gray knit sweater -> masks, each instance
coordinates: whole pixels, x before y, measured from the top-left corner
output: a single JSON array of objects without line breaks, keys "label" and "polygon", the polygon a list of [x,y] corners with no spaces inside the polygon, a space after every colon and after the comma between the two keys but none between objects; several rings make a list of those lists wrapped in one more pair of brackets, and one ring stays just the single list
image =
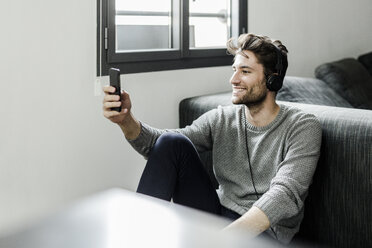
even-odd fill
[{"label": "gray knit sweater", "polygon": [[[176,129],[162,130],[153,128],[143,123],[139,137],[134,140],[129,140],[130,144],[141,154],[146,158],[149,152],[159,136],[163,133],[169,131],[182,133],[191,140],[199,152],[211,149],[213,156],[213,167],[216,178],[219,184],[218,194],[222,205],[242,215],[248,211],[252,206],[256,206],[266,214],[271,224],[271,228],[267,230],[270,235],[284,243],[289,243],[299,228],[304,212],[304,201],[316,167],[320,152],[321,138],[321,127],[319,122],[313,115],[302,112],[296,108],[280,104],[280,111],[276,118],[269,125],[262,127],[257,127],[250,124],[246,119],[243,105],[238,105],[219,107],[204,114],[188,126],[182,129]],[[249,162],[252,168],[254,185],[252,184]],[[253,186],[258,192],[258,200]]]}]

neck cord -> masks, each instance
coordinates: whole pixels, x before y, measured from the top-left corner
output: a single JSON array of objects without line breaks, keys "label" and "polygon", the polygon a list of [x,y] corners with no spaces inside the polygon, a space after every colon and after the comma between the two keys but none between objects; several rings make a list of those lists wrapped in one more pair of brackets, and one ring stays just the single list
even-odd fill
[{"label": "neck cord", "polygon": [[[255,193],[257,200],[259,200],[258,192],[257,191],[254,182],[253,178],[253,174],[251,165],[249,153],[248,143],[247,128],[248,130],[247,119],[245,113],[245,108],[244,106],[243,116],[244,120],[245,134],[245,139],[246,147],[248,162],[250,170],[250,174],[252,182],[252,183]],[[271,231],[274,233],[276,240],[277,238],[277,237],[276,233],[270,225],[270,227]]]},{"label": "neck cord", "polygon": [[257,200],[259,199],[257,190],[256,189],[254,182],[252,169],[250,161],[250,158],[248,144],[247,130],[248,128],[247,123],[247,119],[245,115],[245,111],[243,111],[245,128],[245,139],[246,147],[248,162],[250,170],[250,174],[252,183],[255,193]]}]

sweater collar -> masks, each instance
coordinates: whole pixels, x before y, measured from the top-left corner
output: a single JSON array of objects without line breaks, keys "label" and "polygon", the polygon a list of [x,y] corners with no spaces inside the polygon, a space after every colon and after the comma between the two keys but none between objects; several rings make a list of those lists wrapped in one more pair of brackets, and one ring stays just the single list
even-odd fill
[{"label": "sweater collar", "polygon": [[280,109],[279,112],[275,118],[272,122],[265,126],[258,127],[251,124],[247,119],[245,113],[245,106],[243,105],[241,105],[241,116],[243,125],[249,130],[257,132],[261,132],[266,131],[270,129],[278,123],[280,123],[284,116],[284,114],[286,107],[285,105],[279,104]]}]

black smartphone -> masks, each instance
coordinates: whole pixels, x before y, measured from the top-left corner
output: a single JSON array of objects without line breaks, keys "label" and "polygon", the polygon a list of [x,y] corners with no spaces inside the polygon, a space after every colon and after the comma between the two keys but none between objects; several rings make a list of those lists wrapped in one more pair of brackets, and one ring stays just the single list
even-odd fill
[{"label": "black smartphone", "polygon": [[[120,70],[116,68],[110,68],[109,70],[110,86],[112,86],[115,88],[115,92],[111,94],[118,95],[119,95],[121,101],[121,93],[120,76]],[[111,108],[111,110],[121,112],[121,107],[122,106],[118,107]]]}]

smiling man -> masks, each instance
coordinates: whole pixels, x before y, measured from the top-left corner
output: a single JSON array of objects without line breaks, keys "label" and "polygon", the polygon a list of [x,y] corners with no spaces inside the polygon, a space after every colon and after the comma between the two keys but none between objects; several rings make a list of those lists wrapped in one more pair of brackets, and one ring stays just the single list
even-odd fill
[{"label": "smiling man", "polygon": [[[304,113],[298,109],[282,104],[278,104],[275,99],[277,91],[281,88],[287,67],[287,49],[279,40],[274,41],[265,36],[250,34],[242,34],[235,45],[232,39],[227,42],[228,51],[234,55],[233,72],[230,82],[232,86],[232,106],[219,107],[204,114],[184,129],[157,129],[136,120],[131,111],[131,101],[127,92],[123,92],[121,102],[118,96],[110,95],[115,91],[111,86],[104,87],[105,97],[103,103],[104,116],[120,126],[126,138],[133,147],[148,160],[138,186],[138,192],[191,207],[199,209],[230,218],[232,222],[225,230],[246,230],[247,234],[255,236],[264,232],[283,243],[289,243],[299,228],[304,212],[304,202],[319,158],[321,139],[321,128],[317,119],[312,115]],[[213,169],[220,188],[216,191],[213,187],[200,159],[198,153],[207,150],[212,150],[213,158]],[[111,108],[122,106],[122,112],[111,111]]]}]

